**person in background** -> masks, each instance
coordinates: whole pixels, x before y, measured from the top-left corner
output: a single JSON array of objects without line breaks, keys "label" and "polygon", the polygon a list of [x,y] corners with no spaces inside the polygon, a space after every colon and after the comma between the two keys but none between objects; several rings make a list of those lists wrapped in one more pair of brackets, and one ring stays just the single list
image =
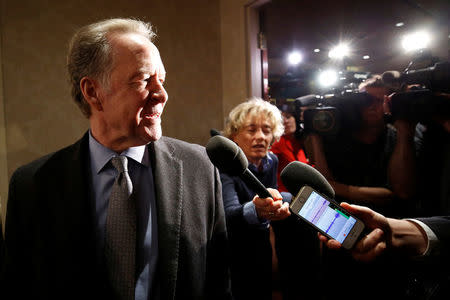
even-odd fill
[{"label": "person in background", "polygon": [[[405,169],[394,167],[407,158],[403,156],[404,148],[409,146],[413,139],[403,131],[398,141],[395,127],[385,123],[385,99],[389,90],[379,76],[375,76],[360,84],[358,97],[348,99],[356,99],[360,102],[343,103],[342,108],[348,109],[353,113],[347,115],[355,118],[350,124],[341,127],[340,131],[334,137],[323,137],[314,133],[309,135],[313,151],[311,157],[315,167],[326,177],[335,191],[338,202],[345,201],[354,204],[364,205],[390,216],[399,216],[407,214],[413,207],[412,198],[413,186],[409,183],[413,181],[412,174]],[[403,266],[401,262],[393,262],[387,258],[376,263],[364,264],[355,261],[345,252],[324,251],[324,264],[325,272],[331,272],[338,269],[342,271],[342,276],[332,283],[336,289],[345,283],[347,277],[353,274],[359,274],[355,279],[355,288],[348,293],[349,299],[358,299],[368,283],[375,280],[385,287],[391,289],[393,295],[402,297],[405,289],[406,279],[401,277]],[[367,296],[371,299],[376,299],[382,295],[382,290],[377,290]],[[385,268],[395,265],[399,268],[392,267],[389,273],[385,274]],[[402,282],[394,283],[396,277],[402,278]]]},{"label": "person in background", "polygon": [[240,177],[221,172],[224,206],[225,210],[231,254],[231,277],[233,297],[237,299],[272,299],[272,247],[270,237],[270,225],[272,221],[284,219],[290,215],[288,203],[284,203],[280,194],[277,190],[277,180],[276,176],[278,161],[277,157],[268,151],[270,146],[279,139],[283,131],[280,113],[276,107],[259,98],[253,98],[236,106],[230,113],[223,133],[225,137],[234,141],[243,151],[249,162],[248,168],[271,193],[272,198],[260,199]]},{"label": "person in background", "polygon": [[10,180],[6,220],[7,284],[10,294],[7,299],[231,299],[227,258],[227,237],[219,173],[209,160],[203,147],[162,136],[161,119],[168,96],[164,86],[166,74],[159,52],[153,41],[155,35],[150,24],[132,19],[107,19],[81,28],[73,36],[68,53],[68,67],[74,101],[89,120],[90,128],[83,137],[72,145],[41,158],[17,169]]},{"label": "person in background", "polygon": [[408,206],[407,200],[413,196],[413,190],[411,172],[394,167],[404,160],[403,153],[404,148],[410,146],[413,139],[401,128],[401,139],[397,142],[397,130],[391,125],[385,123],[385,100],[388,90],[378,75],[362,83],[359,88],[360,92],[367,93],[367,101],[357,105],[357,115],[351,128],[342,128],[335,138],[323,138],[317,134],[313,133],[308,136],[313,150],[311,155],[314,165],[329,181],[336,193],[337,200],[369,206],[389,215],[406,214]]},{"label": "person in background", "polygon": [[276,155],[279,161],[277,173],[277,180],[279,188],[279,191],[288,192],[281,180],[280,175],[281,171],[292,161],[299,161],[307,164],[309,161],[306,156],[301,138],[299,132],[298,123],[298,117],[295,116],[295,106],[292,104],[285,104],[279,107],[282,115],[284,128],[284,132],[279,141],[276,142],[271,146],[270,151]]},{"label": "person in background", "polygon": [[[304,224],[293,215],[284,220],[272,222],[277,257],[281,291],[285,300],[294,299],[307,299],[313,297],[316,289],[319,288],[320,264],[320,250],[315,231]],[[299,161],[305,163],[310,163],[304,151],[302,128],[300,128],[300,116],[296,111],[295,104],[285,104],[279,107],[283,118],[284,132],[279,141],[274,143],[270,149],[277,157],[279,161],[277,176],[279,190],[284,196],[284,192],[288,192],[281,180],[280,175],[281,171],[292,161]],[[306,289],[299,295],[297,287],[298,281],[310,288]],[[298,256],[306,259],[293,259],[293,253]],[[302,268],[306,268],[309,272],[297,272]],[[304,97],[295,101],[309,100]],[[305,104],[300,107],[307,107]],[[293,196],[289,194],[288,198]]]}]

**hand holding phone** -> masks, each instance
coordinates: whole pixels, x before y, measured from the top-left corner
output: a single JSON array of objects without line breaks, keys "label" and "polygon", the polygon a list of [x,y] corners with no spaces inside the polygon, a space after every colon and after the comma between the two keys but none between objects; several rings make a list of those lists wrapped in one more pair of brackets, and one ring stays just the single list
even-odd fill
[{"label": "hand holding phone", "polygon": [[291,211],[317,230],[323,235],[329,238],[338,241],[345,249],[351,249],[359,238],[365,226],[363,222],[351,214],[332,199],[320,194],[309,186],[303,186],[300,190],[296,197],[292,201],[290,207]]},{"label": "hand holding phone", "polygon": [[[340,206],[363,221],[367,226],[367,228],[372,229],[372,231],[360,239],[352,249],[352,255],[356,260],[365,261],[371,261],[383,253],[391,242],[391,238],[392,234],[388,219],[382,215],[366,207],[355,205],[351,205],[344,202]],[[340,243],[321,234],[319,234],[319,239],[325,243],[328,248],[333,249],[337,249],[341,247]]]}]

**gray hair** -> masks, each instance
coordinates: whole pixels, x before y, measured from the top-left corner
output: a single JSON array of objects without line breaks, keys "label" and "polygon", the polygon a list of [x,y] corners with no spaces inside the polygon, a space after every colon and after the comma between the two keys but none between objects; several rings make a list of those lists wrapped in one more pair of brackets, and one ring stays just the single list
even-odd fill
[{"label": "gray hair", "polygon": [[67,64],[71,85],[71,90],[72,98],[79,107],[84,115],[89,118],[91,114],[90,106],[84,97],[80,88],[80,82],[83,77],[90,76],[99,80],[106,86],[109,82],[109,72],[112,67],[111,47],[107,36],[113,33],[136,33],[148,38],[151,42],[156,35],[154,32],[150,23],[146,23],[138,20],[132,19],[115,18],[105,20],[85,26],[80,29],[75,33],[70,42],[67,60]]},{"label": "gray hair", "polygon": [[266,117],[270,124],[271,124],[273,137],[272,144],[280,138],[284,131],[284,126],[283,126],[281,113],[277,107],[262,99],[254,97],[238,105],[230,112],[223,132],[226,137],[232,139],[244,125],[245,120],[249,117],[261,116]]}]

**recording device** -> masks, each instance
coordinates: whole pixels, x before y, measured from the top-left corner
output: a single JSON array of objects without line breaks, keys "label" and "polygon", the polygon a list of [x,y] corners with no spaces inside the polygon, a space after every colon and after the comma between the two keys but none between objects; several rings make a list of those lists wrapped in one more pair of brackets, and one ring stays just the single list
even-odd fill
[{"label": "recording device", "polygon": [[408,84],[421,84],[427,88],[435,92],[441,92],[450,93],[450,87],[449,85],[450,81],[450,62],[440,62],[430,67],[421,69],[413,70],[408,70],[403,73],[400,78],[401,82]]},{"label": "recording device", "polygon": [[300,190],[296,197],[292,201],[290,205],[290,210],[299,217],[321,233],[331,239],[334,239],[341,243],[345,249],[351,249],[359,238],[364,228],[364,223],[352,215],[332,199],[320,194],[315,190],[308,186],[304,186]]},{"label": "recording device", "polygon": [[[433,116],[450,116],[450,102],[449,98],[439,93],[450,93],[450,62],[440,62],[431,67],[414,70],[408,70],[403,73],[392,71],[383,72],[382,80],[396,92],[391,96],[390,107],[393,119],[406,119],[416,121],[425,122],[431,120]],[[407,91],[407,85],[415,85]]]},{"label": "recording device", "polygon": [[211,161],[220,171],[233,176],[239,176],[260,198],[267,198],[272,197],[268,190],[265,187],[248,168],[248,161],[243,151],[236,143],[225,137],[220,135],[211,137],[206,146],[206,151],[208,156]]},{"label": "recording device", "polygon": [[281,173],[281,180],[291,194],[296,195],[290,205],[290,210],[301,219],[324,235],[340,242],[345,249],[350,249],[359,238],[365,226],[361,221],[339,206],[337,202],[333,200],[335,194],[333,189],[323,175],[311,166],[297,161],[287,165]]},{"label": "recording device", "polygon": [[[450,116],[450,99],[438,93],[450,93],[450,62],[439,62],[427,68],[412,70],[406,70],[402,73],[395,71],[387,71],[382,74],[382,81],[391,92],[396,92],[391,96],[390,109],[394,120],[401,118],[417,121],[426,121],[437,115]],[[299,98],[303,100],[294,102],[298,106],[304,106],[303,103],[308,102],[312,105],[303,112],[303,125],[305,132],[314,132],[325,136],[334,135],[343,130],[347,132],[359,127],[362,120],[361,109],[371,104],[373,97],[365,92],[359,92],[353,84],[344,87],[341,91],[337,90],[333,94],[319,95],[310,95]],[[407,92],[406,90],[407,85],[416,85]]]},{"label": "recording device", "polygon": [[450,116],[450,98],[443,95],[433,93],[431,90],[425,89],[420,89],[416,90],[411,90],[406,92],[394,93],[391,97],[390,108],[393,119],[405,119],[419,122],[426,122],[432,120],[433,116],[443,116],[449,118]]},{"label": "recording device", "polygon": [[323,135],[332,135],[336,134],[341,130],[351,130],[360,125],[361,119],[360,112],[362,108],[369,105],[372,101],[373,97],[365,92],[359,92],[352,90],[346,90],[338,93],[321,96],[316,96],[316,98],[320,99],[315,107],[305,110],[303,115],[304,121],[304,128],[306,132],[314,132]]}]

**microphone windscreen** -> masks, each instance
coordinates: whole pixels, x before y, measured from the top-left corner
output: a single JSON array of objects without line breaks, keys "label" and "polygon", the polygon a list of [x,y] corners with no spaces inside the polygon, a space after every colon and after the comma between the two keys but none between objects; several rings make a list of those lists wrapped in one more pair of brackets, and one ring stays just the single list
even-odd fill
[{"label": "microphone windscreen", "polygon": [[215,136],[211,137],[206,146],[206,151],[208,156],[213,164],[222,172],[238,176],[244,173],[248,166],[248,162],[246,157],[241,148],[235,143],[229,139],[225,137],[220,135]]},{"label": "microphone windscreen", "polygon": [[220,131],[213,128],[211,129],[210,130],[210,136],[212,137],[218,135],[222,135]]},{"label": "microphone windscreen", "polygon": [[290,163],[282,170],[281,175],[281,180],[290,193],[294,196],[296,196],[301,188],[306,185],[307,185],[318,191],[318,192],[327,196],[334,199],[335,194],[334,190],[323,175],[318,171],[312,167],[304,163],[297,161],[295,161]]}]

